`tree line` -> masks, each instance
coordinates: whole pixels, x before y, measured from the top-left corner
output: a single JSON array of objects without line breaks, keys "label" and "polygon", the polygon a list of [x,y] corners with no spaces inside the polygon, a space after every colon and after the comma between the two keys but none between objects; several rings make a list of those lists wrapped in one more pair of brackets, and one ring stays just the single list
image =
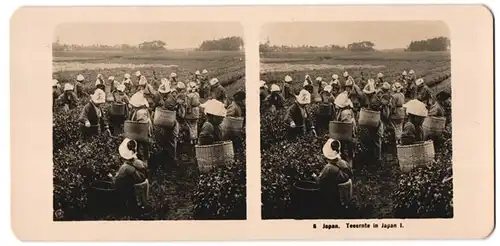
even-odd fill
[{"label": "tree line", "polygon": [[[53,51],[163,51],[167,50],[168,44],[163,41],[159,40],[154,40],[150,41],[145,41],[137,45],[122,44],[110,45],[95,44],[91,45],[63,44],[62,44],[57,41],[52,43],[52,47]],[[218,50],[225,51],[235,51],[243,49],[243,39],[240,37],[233,36],[214,40],[206,40],[201,43],[197,48],[197,50],[204,51],[214,51]]]},{"label": "tree line", "polygon": [[[368,41],[364,41],[354,42],[345,46],[335,45],[335,44],[320,46],[305,45],[297,46],[289,46],[283,45],[279,46],[275,45],[271,45],[269,41],[264,42],[259,45],[259,51],[262,52],[319,52],[342,51],[362,52],[375,51],[375,43]],[[450,44],[450,40],[445,37],[438,37],[425,40],[413,41],[409,44],[405,50],[409,52],[414,51],[445,51],[449,49]]]}]

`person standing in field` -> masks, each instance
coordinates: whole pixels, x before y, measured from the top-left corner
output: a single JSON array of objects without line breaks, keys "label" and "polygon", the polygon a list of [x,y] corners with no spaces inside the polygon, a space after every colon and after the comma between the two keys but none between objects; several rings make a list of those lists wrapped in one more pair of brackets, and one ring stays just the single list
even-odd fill
[{"label": "person standing in field", "polygon": [[315,81],[312,83],[313,87],[313,93],[312,93],[314,101],[317,102],[321,102],[321,98],[320,94],[323,90],[324,86],[323,85],[323,78],[321,77],[316,77]]},{"label": "person standing in field", "polygon": [[320,107],[318,114],[316,116],[316,130],[317,128],[319,134],[327,133],[328,132],[328,128],[329,122],[332,118],[332,115],[334,115],[334,107],[333,105],[335,97],[331,94],[332,88],[329,84],[321,91],[320,95],[320,99],[321,99],[319,107]]},{"label": "person standing in field", "polygon": [[104,79],[102,74],[97,74],[97,78],[95,84],[95,89],[101,89],[101,90],[105,91],[105,84]]},{"label": "person standing in field", "polygon": [[[449,94],[444,92],[441,92],[436,95],[436,99],[434,103],[430,108],[428,112],[428,116],[434,117],[445,118],[446,120],[446,113],[445,115],[444,105],[446,105],[447,101],[449,98]],[[433,140],[434,145],[436,153],[439,149],[440,149],[443,142],[443,136],[440,134],[431,134],[427,136],[426,135],[426,140]]]},{"label": "person standing in field", "polygon": [[[152,127],[152,123],[151,116],[148,110],[149,106],[148,102],[144,96],[144,92],[140,90],[133,95],[130,99],[129,103],[130,107],[130,112],[128,120],[141,123],[146,123],[149,125],[149,129],[147,138],[149,138],[151,134]],[[138,151],[140,159],[148,162],[149,158],[150,144],[149,139],[146,141],[137,141],[138,145]]]},{"label": "person standing in field", "polygon": [[[336,108],[335,112],[334,121],[345,123],[352,123],[352,139],[354,140],[356,136],[356,129],[357,131],[356,121],[354,117],[354,113],[352,108],[353,106],[352,102],[349,98],[347,92],[340,93],[335,99],[334,104]],[[340,140],[343,147],[342,153],[345,158],[350,164],[351,168],[353,163],[354,155],[354,141]]]},{"label": "person standing in field", "polygon": [[118,208],[121,212],[134,214],[140,209],[144,209],[148,205],[147,201],[149,196],[149,182],[147,178],[147,171],[148,167],[146,163],[140,160],[137,156],[137,141],[125,138],[118,148],[119,155],[124,161],[115,175],[108,174],[115,186],[118,196],[120,207]]},{"label": "person standing in field", "polygon": [[201,128],[198,141],[199,145],[211,145],[222,141],[222,132],[220,126],[227,112],[224,104],[217,100],[211,99],[204,103],[202,106],[206,115],[206,120]]},{"label": "person standing in field", "polygon": [[189,82],[187,88],[187,105],[186,120],[189,128],[191,145],[195,145],[197,143],[198,129],[198,120],[200,117],[200,97],[198,93],[198,84],[195,82]]},{"label": "person standing in field", "polygon": [[84,139],[88,139],[93,136],[99,133],[99,130],[107,132],[111,137],[111,133],[105,119],[105,115],[101,107],[105,102],[105,92],[100,89],[96,89],[93,95],[91,95],[91,99],[83,109],[80,114],[78,121],[83,124],[82,128],[81,128]]},{"label": "person standing in field", "polygon": [[131,93],[132,89],[132,86],[131,75],[127,73],[124,76],[124,80],[122,82],[125,86],[126,87],[125,92],[127,94]]},{"label": "person standing in field", "polygon": [[415,81],[416,88],[415,89],[415,98],[417,99],[426,105],[428,109],[432,104],[433,100],[433,98],[432,93],[430,89],[426,84],[425,86],[424,80],[421,78],[420,78]]},{"label": "person standing in field", "polygon": [[200,79],[201,83],[200,88],[200,97],[204,99],[206,99],[209,97],[210,91],[210,87],[208,79],[208,70],[204,69],[203,69],[201,73]]},{"label": "person standing in field", "polygon": [[377,75],[377,79],[375,84],[376,86],[376,90],[380,90],[383,84],[384,84],[384,79],[383,81],[384,76],[380,71]]},{"label": "person standing in field", "polygon": [[402,139],[402,145],[410,145],[415,144],[419,142],[424,141],[424,135],[423,131],[422,124],[425,118],[429,114],[425,104],[416,99],[413,99],[404,104],[403,107],[405,107],[408,115],[408,120],[405,124],[403,128]]},{"label": "person standing in field", "polygon": [[269,94],[269,87],[267,85],[266,81],[261,80],[260,83],[259,91],[260,105],[261,110],[265,105],[263,105],[265,100]]},{"label": "person standing in field", "polygon": [[210,92],[210,99],[215,99],[219,101],[224,104],[228,103],[227,102],[227,93],[226,89],[222,86],[217,78],[212,78],[210,81],[210,87],[211,85]]},{"label": "person standing in field", "polygon": [[[177,95],[176,99],[177,109],[176,114],[180,129],[179,136],[179,146],[183,147],[187,148],[190,143],[190,129],[186,119],[187,109],[188,106],[187,97],[186,85],[182,82],[178,81],[177,84]],[[177,154],[182,154],[179,150]],[[185,151],[187,151],[183,148],[180,148]]]},{"label": "person standing in field", "polygon": [[285,103],[285,99],[281,93],[281,90],[278,85],[273,83],[271,86],[271,90],[270,88],[271,93],[266,97],[265,102],[269,104],[270,109],[273,113],[276,110],[281,109],[284,107]]},{"label": "person standing in field", "polygon": [[[164,151],[167,156],[167,160],[165,164],[172,163],[175,165],[178,165],[178,153],[177,149],[179,136],[180,132],[180,127],[177,118],[172,127],[162,127],[156,126],[162,130],[163,134],[160,136],[156,136],[158,144],[162,147]],[[158,91],[162,98],[160,102],[159,107],[164,110],[173,111],[177,113],[178,109],[177,98],[177,91],[170,88],[170,82],[166,79],[162,79],[162,84],[159,86]]]},{"label": "person standing in field", "polygon": [[327,160],[327,163],[319,175],[313,174],[312,176],[319,185],[322,198],[321,201],[323,205],[321,211],[324,218],[335,218],[341,215],[341,202],[339,189],[339,185],[348,182],[353,175],[352,169],[348,165],[346,161],[341,158],[341,143],[338,141],[330,138],[323,146],[322,151],[324,156]]},{"label": "person standing in field", "polygon": [[405,102],[405,97],[403,93],[402,92],[403,87],[399,82],[395,82],[393,85],[393,92],[391,102],[392,107],[391,118],[392,123],[394,127],[395,138],[396,144],[400,144],[402,135],[404,116],[405,115],[403,105]]},{"label": "person standing in field", "polygon": [[60,91],[60,86],[58,82],[58,80],[54,79],[52,81],[52,91],[53,99],[52,103],[53,107],[52,106],[53,110],[57,108],[57,100],[62,93]]},{"label": "person standing in field", "polygon": [[[377,127],[365,126],[360,126],[360,143],[362,147],[363,156],[365,157],[364,161],[367,162],[375,161],[377,163],[374,166],[381,164],[382,160],[382,140],[384,133],[384,123],[380,120]],[[363,90],[366,97],[366,103],[365,108],[372,111],[380,111],[380,119],[388,119],[390,111],[387,111],[387,108],[383,106],[381,101],[376,92],[375,87],[375,82],[373,79],[369,79],[367,84]]]},{"label": "person standing in field", "polygon": [[306,89],[302,89],[296,97],[295,103],[289,107],[285,116],[285,122],[289,125],[288,136],[293,139],[299,136],[305,135],[306,132],[310,132],[316,136],[315,127],[310,116],[305,107],[306,105],[311,103],[311,95]]},{"label": "person standing in field", "polygon": [[137,91],[141,91],[143,94],[148,103],[149,114],[152,115],[157,105],[159,100],[160,100],[159,97],[151,84],[148,83],[148,81],[145,76],[141,76],[141,77],[137,86]]},{"label": "person standing in field", "polygon": [[344,88],[344,92],[346,92],[349,98],[353,104],[353,110],[355,119],[358,119],[359,112],[361,107],[365,104],[365,97],[363,93],[359,87],[355,84],[351,76],[345,83]]},{"label": "person standing in field", "polygon": [[78,74],[76,78],[76,81],[73,86],[74,88],[75,95],[76,95],[78,99],[88,95],[84,90],[83,85],[85,79],[83,75],[82,74]]},{"label": "person standing in field", "polygon": [[333,73],[331,83],[330,81],[329,85],[332,86],[332,90],[331,94],[335,97],[341,93],[342,92],[341,89],[340,83],[338,79],[338,75]]},{"label": "person standing in field", "polygon": [[63,106],[65,112],[69,110],[77,107],[77,104],[79,100],[74,91],[74,86],[70,83],[66,83],[64,86],[62,95],[61,93],[56,100],[58,105],[59,104]]},{"label": "person standing in field", "polygon": [[176,89],[177,87],[178,80],[177,79],[177,74],[174,72],[173,71],[170,75],[169,82],[170,80],[170,88],[172,89]]},{"label": "person standing in field", "polygon": [[303,84],[303,89],[307,90],[309,93],[313,95],[314,91],[314,88],[312,80],[310,77],[310,75],[306,74],[304,83]]},{"label": "person standing in field", "polygon": [[347,82],[348,81],[350,80],[350,76],[348,72],[346,71],[344,71],[343,74],[344,81],[343,82],[343,86],[345,86]]},{"label": "person standing in field", "polygon": [[129,98],[125,92],[126,88],[124,84],[120,84],[115,87],[115,89],[112,93],[114,104],[123,104],[125,107],[125,111],[123,115],[111,115],[109,116],[111,125],[112,133],[116,135],[116,133],[121,132],[123,128],[123,124],[126,118],[127,118],[128,112]]},{"label": "person standing in field", "polygon": [[283,90],[282,94],[286,100],[291,99],[291,98],[295,99],[295,95],[292,88],[291,84],[293,80],[291,76],[287,75],[286,75],[284,79],[283,88],[282,88]]}]

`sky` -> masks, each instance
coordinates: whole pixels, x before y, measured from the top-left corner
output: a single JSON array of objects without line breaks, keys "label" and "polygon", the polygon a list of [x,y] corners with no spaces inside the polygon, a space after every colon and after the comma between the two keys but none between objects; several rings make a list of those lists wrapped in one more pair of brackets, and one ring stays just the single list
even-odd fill
[{"label": "sky", "polygon": [[56,28],[53,40],[55,42],[58,37],[61,44],[71,44],[90,45],[95,44],[108,45],[123,44],[136,45],[145,41],[161,40],[167,43],[167,48],[173,49],[196,48],[205,40],[217,39],[232,36],[238,36],[243,37],[243,28],[238,22],[217,22],[213,23],[205,22],[180,22],[176,23],[172,22],[165,22],[163,23],[68,23],[62,24]]},{"label": "sky", "polygon": [[296,46],[305,45],[320,46],[334,44],[344,46],[354,42],[365,41],[372,41],[375,45],[374,49],[385,49],[406,48],[412,40],[421,40],[441,36],[449,37],[449,31],[445,23],[437,21],[418,21],[396,22],[317,22],[273,23],[264,25],[261,30],[260,42],[265,43],[268,36],[271,45],[281,45]]}]

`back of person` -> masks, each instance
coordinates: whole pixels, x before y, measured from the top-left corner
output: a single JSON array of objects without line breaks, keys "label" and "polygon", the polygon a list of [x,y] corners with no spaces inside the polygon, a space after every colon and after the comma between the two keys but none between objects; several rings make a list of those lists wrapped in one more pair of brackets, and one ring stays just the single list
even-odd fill
[{"label": "back of person", "polygon": [[200,116],[200,111],[199,107],[200,103],[200,98],[198,94],[194,92],[192,92],[187,95],[187,110],[186,119],[198,119]]},{"label": "back of person", "polygon": [[214,125],[208,121],[205,121],[201,129],[199,137],[199,144],[202,145],[210,145],[222,140],[222,134],[221,130],[219,126]]}]

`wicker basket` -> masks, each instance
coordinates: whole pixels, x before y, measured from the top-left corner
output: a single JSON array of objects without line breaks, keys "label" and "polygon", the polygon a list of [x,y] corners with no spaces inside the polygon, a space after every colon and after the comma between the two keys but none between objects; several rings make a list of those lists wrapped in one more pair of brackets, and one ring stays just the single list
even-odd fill
[{"label": "wicker basket", "polygon": [[396,120],[401,120],[405,119],[406,111],[407,110],[403,107],[398,107],[397,109],[396,107],[390,117],[391,119]]},{"label": "wicker basket", "polygon": [[318,114],[321,115],[328,116],[332,115],[332,105],[324,103],[323,103],[319,105]]},{"label": "wicker basket", "polygon": [[138,122],[134,121],[127,120],[124,124],[124,137],[132,139],[138,141],[142,141],[144,142],[149,141],[148,135],[149,133],[149,123]]},{"label": "wicker basket", "polygon": [[414,167],[431,164],[433,160],[435,154],[433,142],[432,140],[427,141],[411,145],[397,145],[397,155],[401,171],[405,173],[410,172]]},{"label": "wicker basket", "polygon": [[440,135],[444,131],[446,124],[446,118],[442,117],[435,117],[429,116],[424,119],[424,121],[422,125],[424,133],[425,136],[434,135]]},{"label": "wicker basket", "polygon": [[352,180],[350,178],[347,182],[340,184],[338,184],[339,194],[341,203],[345,205],[350,203],[350,202],[352,198],[353,192]]},{"label": "wicker basket", "polygon": [[175,123],[176,119],[176,112],[162,109],[160,107],[156,107],[154,114],[154,117],[153,124],[158,126],[167,127],[173,127]]},{"label": "wicker basket", "polygon": [[225,142],[213,144],[214,145],[196,145],[195,147],[196,157],[198,165],[199,171],[202,173],[206,173],[212,170],[216,166],[221,165],[225,165],[231,163],[234,159],[234,152],[233,145],[231,141],[225,141]]},{"label": "wicker basket", "polygon": [[330,121],[329,124],[329,136],[334,139],[337,140],[343,140],[352,141],[353,135],[353,124],[351,123],[347,123],[335,121]]},{"label": "wicker basket", "polygon": [[110,108],[110,115],[117,116],[124,116],[126,111],[126,104],[124,103],[113,103]]},{"label": "wicker basket", "polygon": [[222,131],[231,132],[241,132],[241,131],[243,127],[243,118],[227,117],[225,117],[222,122],[221,125],[221,129]]},{"label": "wicker basket", "polygon": [[380,112],[378,111],[374,111],[363,108],[360,111],[358,123],[359,125],[364,126],[378,127],[380,119]]}]

